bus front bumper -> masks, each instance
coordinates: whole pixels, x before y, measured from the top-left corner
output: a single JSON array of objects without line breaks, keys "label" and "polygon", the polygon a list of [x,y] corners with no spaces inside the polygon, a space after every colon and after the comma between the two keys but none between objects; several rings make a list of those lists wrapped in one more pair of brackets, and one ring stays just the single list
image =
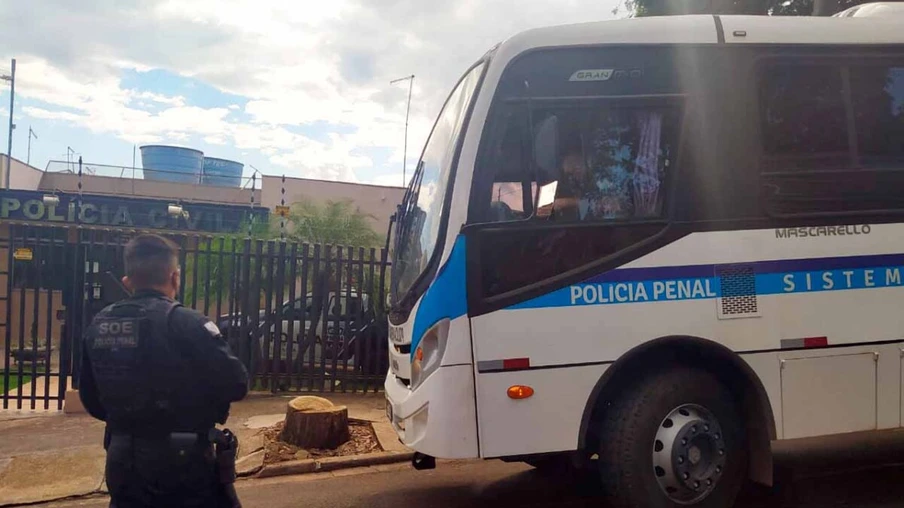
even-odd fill
[{"label": "bus front bumper", "polygon": [[439,368],[413,391],[389,371],[384,385],[387,406],[386,413],[401,442],[406,446],[418,452],[440,458],[476,458],[479,454],[477,443],[477,428],[472,365],[456,365]]}]

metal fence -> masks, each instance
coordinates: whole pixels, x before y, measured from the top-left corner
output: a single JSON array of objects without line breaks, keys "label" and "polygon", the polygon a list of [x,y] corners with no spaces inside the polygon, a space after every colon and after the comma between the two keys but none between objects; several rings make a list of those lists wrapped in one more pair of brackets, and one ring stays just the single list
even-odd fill
[{"label": "metal fence", "polygon": [[[172,235],[171,239],[180,245],[181,285],[179,300],[217,323],[233,349],[253,374],[253,389],[274,391],[356,392],[379,391],[388,366],[386,317],[383,309],[388,265],[384,249],[341,247],[227,237]],[[82,334],[94,315],[105,306],[127,295],[119,280],[123,274],[122,248],[135,232],[79,228],[20,226],[10,226],[9,240],[0,240],[0,250],[7,270],[0,272],[0,331],[4,346],[2,407],[61,405],[68,384],[78,387]]]},{"label": "metal fence", "polygon": [[0,364],[0,397],[3,409],[8,409],[13,401],[18,410],[27,402],[30,409],[37,409],[39,401],[44,409],[49,409],[52,403],[61,410],[69,379],[71,362],[62,360],[71,354],[70,341],[63,339],[65,331],[60,315],[51,310],[62,307],[62,296],[59,291],[48,289],[57,286],[64,276],[66,234],[61,230],[47,230],[36,240],[33,231],[8,226],[9,238],[0,239],[0,338],[3,344],[3,358]]}]

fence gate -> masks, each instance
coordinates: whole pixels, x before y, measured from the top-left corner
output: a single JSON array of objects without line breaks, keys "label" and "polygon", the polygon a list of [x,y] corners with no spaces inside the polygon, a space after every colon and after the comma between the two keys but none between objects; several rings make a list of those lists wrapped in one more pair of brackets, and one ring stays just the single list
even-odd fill
[{"label": "fence gate", "polygon": [[0,365],[0,397],[3,409],[61,409],[69,381],[71,350],[71,338],[67,333],[68,312],[65,299],[71,294],[74,246],[68,243],[68,230],[61,228],[6,225],[6,239],[0,240],[0,335],[3,346],[3,359]]},{"label": "fence gate", "polygon": [[[234,350],[250,370],[253,390],[286,391],[380,391],[388,364],[386,315],[383,307],[388,268],[385,249],[353,248],[227,237],[169,235],[180,246],[181,286],[180,301],[216,322]],[[123,274],[123,247],[135,232],[65,227],[51,227],[7,224],[6,240],[0,239],[0,334],[4,355],[0,375],[3,409],[61,409],[67,387],[78,388],[82,335],[93,316],[107,305],[127,296],[119,281]]]},{"label": "fence gate", "polygon": [[241,239],[180,237],[183,284],[181,301],[214,320],[254,377],[252,389],[269,391],[362,392],[381,390],[388,366],[388,335],[384,305],[388,263],[385,250]]}]

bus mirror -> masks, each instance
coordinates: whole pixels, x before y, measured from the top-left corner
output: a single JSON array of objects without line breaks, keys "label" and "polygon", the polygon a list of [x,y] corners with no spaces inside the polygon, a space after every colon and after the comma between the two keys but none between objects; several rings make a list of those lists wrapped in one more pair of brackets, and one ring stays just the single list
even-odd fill
[{"label": "bus mirror", "polygon": [[548,174],[554,174],[556,167],[558,156],[558,127],[557,116],[550,116],[542,121],[537,128],[534,141],[534,154],[535,160],[539,168],[544,172]]}]

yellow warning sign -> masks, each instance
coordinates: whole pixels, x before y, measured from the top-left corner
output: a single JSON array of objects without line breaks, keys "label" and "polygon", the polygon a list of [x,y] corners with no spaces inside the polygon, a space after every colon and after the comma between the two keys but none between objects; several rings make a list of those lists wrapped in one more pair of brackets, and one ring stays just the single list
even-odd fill
[{"label": "yellow warning sign", "polygon": [[15,260],[24,261],[33,261],[33,252],[31,248],[18,248],[14,250],[13,256]]},{"label": "yellow warning sign", "polygon": [[290,210],[290,206],[278,205],[275,208],[275,215],[287,218],[289,217]]}]

